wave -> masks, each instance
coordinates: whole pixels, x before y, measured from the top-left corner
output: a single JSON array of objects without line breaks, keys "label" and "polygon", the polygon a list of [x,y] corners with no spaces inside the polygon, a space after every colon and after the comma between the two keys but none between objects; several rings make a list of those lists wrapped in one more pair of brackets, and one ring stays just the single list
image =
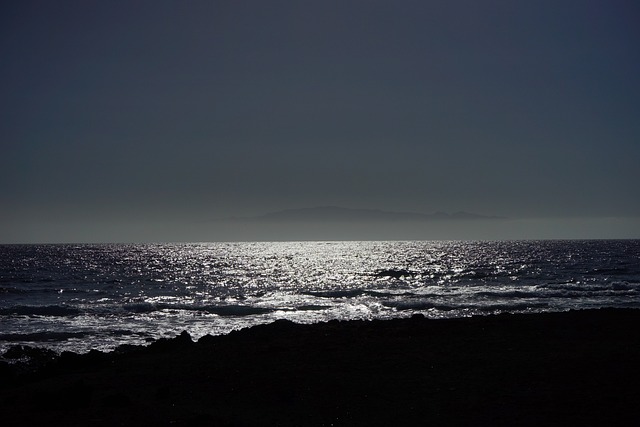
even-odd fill
[{"label": "wave", "polygon": [[640,283],[618,282],[588,284],[572,283],[558,283],[538,285],[540,292],[536,296],[542,297],[569,298],[592,297],[630,296],[638,296],[640,293]]},{"label": "wave", "polygon": [[[179,310],[208,313],[223,316],[246,316],[270,313],[275,309],[245,305],[197,305],[156,303],[130,303],[130,304],[83,309],[64,305],[34,306],[17,306],[0,309],[0,316],[38,316],[61,317],[71,317],[89,313],[93,315],[107,316],[125,313],[136,314],[143,314],[156,312],[166,310]],[[301,309],[305,310],[321,309],[317,307],[308,306]]]},{"label": "wave", "polygon": [[0,287],[0,294],[24,294],[28,292],[27,290],[15,288],[16,287]]},{"label": "wave", "polygon": [[263,314],[269,313],[275,310],[268,308],[256,307],[240,305],[227,305],[225,306],[214,306],[192,307],[196,311],[203,311],[208,313],[215,314],[222,316],[245,316]]},{"label": "wave", "polygon": [[486,304],[482,305],[476,304],[447,304],[421,300],[419,301],[387,301],[382,303],[385,307],[394,308],[399,311],[424,311],[428,310],[449,311],[471,309],[483,312],[506,311],[520,311],[524,310],[548,308],[548,304],[544,302],[522,302]]},{"label": "wave", "polygon": [[[119,308],[126,312],[133,313],[148,313],[161,310],[163,308],[158,304],[142,302],[140,303],[131,303],[116,307],[114,311],[118,311]],[[166,305],[165,303],[161,305]]]},{"label": "wave", "polygon": [[[20,333],[14,333],[0,334],[0,341],[11,342],[48,342],[65,341],[71,339],[82,339],[91,336],[96,336],[96,331],[76,331],[72,332],[66,331],[40,331],[42,332]],[[148,336],[149,334],[142,332],[137,332],[125,329],[117,329],[113,330],[104,331],[105,334],[111,337],[134,336]]]},{"label": "wave", "polygon": [[473,294],[476,296],[481,297],[508,298],[537,298],[542,296],[539,292],[533,291],[514,290],[504,291],[497,290],[495,291],[481,291]]},{"label": "wave", "polygon": [[307,295],[312,296],[323,298],[353,298],[364,295],[367,292],[363,289],[348,289],[346,290],[342,290],[320,291],[312,291],[302,292],[303,295]]},{"label": "wave", "polygon": [[411,310],[420,311],[433,309],[441,311],[451,311],[463,308],[457,305],[445,304],[422,300],[418,301],[408,301],[404,300],[402,301],[386,301],[382,302],[382,305],[389,308],[394,308],[399,311],[404,311]]},{"label": "wave", "polygon": [[149,313],[166,310],[179,310],[208,313],[223,316],[246,316],[269,313],[274,311],[273,309],[246,305],[197,305],[179,304],[157,303],[131,303],[119,307],[126,312],[135,313]]},{"label": "wave", "polygon": [[25,341],[34,342],[62,341],[76,338],[83,338],[92,333],[86,332],[62,332],[44,331],[42,332],[29,333],[21,334],[17,333],[5,334],[0,334],[0,340],[8,342],[21,342]]},{"label": "wave", "polygon": [[412,296],[417,294],[408,290],[397,291],[381,289],[367,289],[358,288],[354,289],[346,289],[322,291],[307,291],[301,292],[301,294],[320,298],[336,299],[347,298],[356,298],[362,296],[370,296],[379,298],[384,297]]},{"label": "wave", "polygon": [[311,304],[307,305],[304,305],[295,307],[295,311],[316,311],[328,309],[332,308],[332,306],[324,305],[318,305]]},{"label": "wave", "polygon": [[81,314],[81,310],[77,308],[64,305],[50,305],[48,306],[17,306],[1,309],[0,310],[0,315],[44,316],[62,317],[69,316],[76,316]]},{"label": "wave", "polygon": [[640,291],[640,283],[618,282],[612,282],[611,284],[611,288],[616,291],[628,290],[633,291]]}]

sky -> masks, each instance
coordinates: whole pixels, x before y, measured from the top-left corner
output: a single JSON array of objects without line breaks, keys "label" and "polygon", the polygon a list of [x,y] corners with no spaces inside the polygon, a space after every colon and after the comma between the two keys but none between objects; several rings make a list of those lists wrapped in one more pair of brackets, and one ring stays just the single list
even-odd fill
[{"label": "sky", "polygon": [[[234,216],[250,216],[285,209],[319,206],[338,206],[428,213],[464,211],[510,218],[511,232],[494,234],[499,238],[640,237],[640,5],[634,0],[569,1],[462,0],[218,1],[20,1],[0,4],[0,243],[201,240],[235,239],[233,233],[219,234],[213,220]],[[471,227],[452,238],[492,237]]]}]

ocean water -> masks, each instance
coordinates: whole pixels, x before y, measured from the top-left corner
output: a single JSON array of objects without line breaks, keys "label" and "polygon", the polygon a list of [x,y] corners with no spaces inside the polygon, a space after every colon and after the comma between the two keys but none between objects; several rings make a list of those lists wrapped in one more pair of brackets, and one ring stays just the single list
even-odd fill
[{"label": "ocean water", "polygon": [[195,339],[207,334],[224,334],[234,330],[285,318],[300,323],[355,319],[384,319],[410,316],[419,312],[432,319],[502,313],[559,311],[603,307],[640,307],[640,240],[594,240],[590,241],[532,241],[474,242],[452,241],[337,242],[56,245],[0,245],[0,354],[13,345],[31,345],[61,351],[111,350],[122,344],[144,344],[158,338],[172,337],[186,329]]}]

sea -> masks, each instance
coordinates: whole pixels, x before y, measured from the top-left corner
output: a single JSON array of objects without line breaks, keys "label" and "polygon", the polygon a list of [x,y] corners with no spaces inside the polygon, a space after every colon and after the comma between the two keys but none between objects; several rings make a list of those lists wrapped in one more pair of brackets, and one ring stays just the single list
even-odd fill
[{"label": "sea", "polygon": [[13,346],[22,345],[82,353],[92,350],[109,351],[123,344],[144,345],[158,339],[173,337],[186,330],[194,339],[284,319],[299,323],[313,323],[334,320],[402,318],[419,313],[429,318],[450,318],[507,313],[535,313],[607,307],[640,308],[640,240],[546,240],[538,241],[363,241],[148,244],[74,244],[0,245],[0,355]]}]

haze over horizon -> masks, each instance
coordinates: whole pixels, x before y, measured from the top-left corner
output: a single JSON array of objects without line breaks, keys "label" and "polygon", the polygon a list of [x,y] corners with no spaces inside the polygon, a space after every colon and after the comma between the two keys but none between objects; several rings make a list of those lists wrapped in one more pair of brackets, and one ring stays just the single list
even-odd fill
[{"label": "haze over horizon", "polygon": [[[640,5],[633,1],[556,1],[518,2],[457,0],[447,1],[189,1],[25,1],[0,4],[0,109],[0,243],[263,240],[356,238],[368,239],[640,238],[640,27]],[[218,219],[321,206],[417,213],[462,212],[508,218],[503,221],[428,224],[327,226],[322,224],[238,227],[222,226]]]}]

